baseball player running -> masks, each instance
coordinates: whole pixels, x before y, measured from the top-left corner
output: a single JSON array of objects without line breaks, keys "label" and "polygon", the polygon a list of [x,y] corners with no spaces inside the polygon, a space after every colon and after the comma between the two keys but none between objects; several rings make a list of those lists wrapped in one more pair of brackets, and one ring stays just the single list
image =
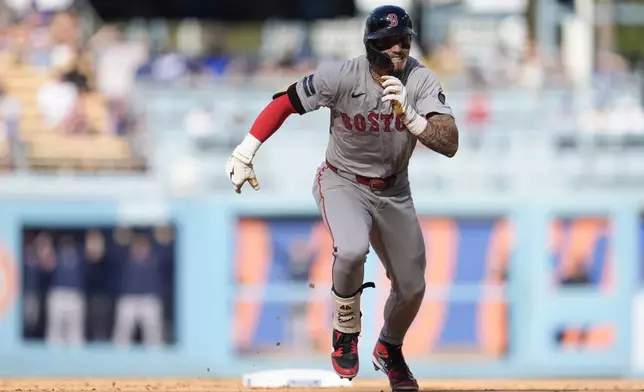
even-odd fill
[{"label": "baseball player running", "polygon": [[375,368],[386,373],[393,391],[418,391],[418,385],[402,354],[403,340],[419,309],[425,293],[425,246],[411,194],[408,178],[408,163],[417,142],[447,157],[454,157],[458,148],[458,130],[441,86],[435,75],[409,55],[411,36],[415,34],[410,17],[403,8],[389,5],[375,8],[367,18],[363,38],[367,54],[346,61],[322,65],[316,71],[277,93],[257,118],[246,138],[236,147],[226,165],[226,172],[238,194],[246,180],[257,191],[259,186],[252,163],[253,158],[260,147],[281,125],[290,114],[303,114],[325,107],[330,109],[330,136],[325,160],[318,169],[313,184],[313,194],[323,220],[333,240],[332,294],[333,306],[332,364],[339,377],[353,379],[359,371],[358,341],[361,330],[360,298],[364,287],[374,287],[373,283],[363,284],[366,257],[370,244],[383,264],[392,287],[384,311],[384,325],[374,349],[372,360]]}]

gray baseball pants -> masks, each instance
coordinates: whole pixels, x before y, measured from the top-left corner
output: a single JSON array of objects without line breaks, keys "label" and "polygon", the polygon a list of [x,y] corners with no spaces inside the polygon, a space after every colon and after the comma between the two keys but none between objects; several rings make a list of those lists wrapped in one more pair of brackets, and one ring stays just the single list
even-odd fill
[{"label": "gray baseball pants", "polygon": [[425,274],[426,262],[424,241],[406,176],[399,178],[391,188],[383,191],[374,191],[369,186],[357,182],[354,175],[340,171],[336,173],[325,163],[319,167],[313,186],[313,194],[323,219],[332,238],[334,246],[334,261],[332,271],[333,289],[340,298],[350,296],[360,289],[364,279],[364,264],[371,244],[384,267],[391,284],[391,290],[384,309],[384,324],[379,337],[390,344],[402,344],[405,336],[417,314],[425,294]]}]

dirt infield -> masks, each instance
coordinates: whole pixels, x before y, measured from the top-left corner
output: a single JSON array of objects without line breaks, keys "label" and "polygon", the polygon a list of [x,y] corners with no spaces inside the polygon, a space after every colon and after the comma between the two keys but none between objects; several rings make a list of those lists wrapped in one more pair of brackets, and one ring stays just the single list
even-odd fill
[{"label": "dirt infield", "polygon": [[[139,379],[98,380],[92,379],[69,379],[61,380],[39,379],[2,379],[0,383],[0,392],[137,392],[141,391],[162,392],[168,391],[177,392],[207,392],[256,391],[265,389],[247,389],[242,387],[241,380],[196,379],[177,380]],[[421,391],[501,391],[505,392],[516,391],[644,391],[644,381],[602,380],[543,380],[535,381],[523,380],[519,381],[495,380],[476,381],[472,380],[461,381],[443,380],[428,380],[421,382]],[[352,388],[327,389],[319,389],[328,392],[342,391],[363,392],[377,392],[390,390],[384,381],[366,380],[356,381]],[[295,388],[267,389],[273,391],[289,391],[304,390]]]}]

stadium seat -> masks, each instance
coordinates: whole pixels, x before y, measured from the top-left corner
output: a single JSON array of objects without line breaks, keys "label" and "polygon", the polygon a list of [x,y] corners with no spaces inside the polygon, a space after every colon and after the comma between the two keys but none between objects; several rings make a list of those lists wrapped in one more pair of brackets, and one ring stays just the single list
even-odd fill
[{"label": "stadium seat", "polygon": [[106,168],[115,169],[125,169],[131,166],[131,154],[128,140],[108,135],[91,135],[67,136],[51,133],[44,133],[33,138],[28,145],[28,158],[31,168],[39,168],[52,169],[57,167],[70,168],[77,170],[97,170]]}]

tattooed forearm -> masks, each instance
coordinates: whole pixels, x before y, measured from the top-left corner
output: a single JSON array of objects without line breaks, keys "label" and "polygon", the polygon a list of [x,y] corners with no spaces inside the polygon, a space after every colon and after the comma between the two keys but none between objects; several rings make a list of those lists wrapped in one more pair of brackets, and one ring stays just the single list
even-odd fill
[{"label": "tattooed forearm", "polygon": [[449,115],[437,114],[428,118],[428,124],[424,131],[418,136],[418,140],[426,147],[434,151],[451,158],[455,155],[458,149],[459,141],[459,135],[457,126],[453,117]]}]

